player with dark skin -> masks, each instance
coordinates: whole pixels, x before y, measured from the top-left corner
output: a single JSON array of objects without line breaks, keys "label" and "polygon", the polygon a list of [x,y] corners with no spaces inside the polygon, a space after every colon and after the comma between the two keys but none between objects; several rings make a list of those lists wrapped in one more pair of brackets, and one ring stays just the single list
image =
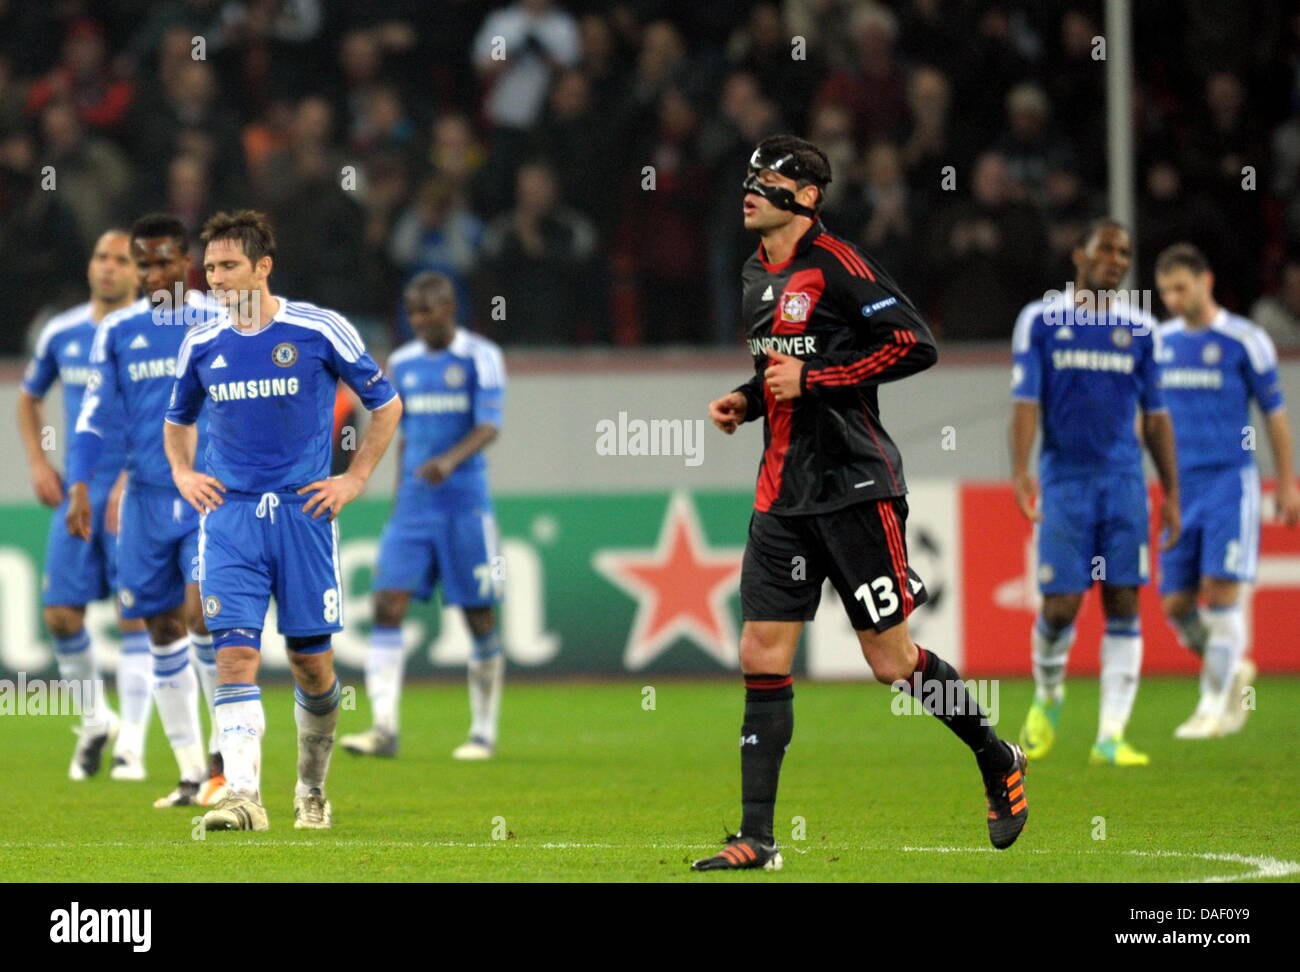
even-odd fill
[{"label": "player with dark skin", "polygon": [[[441,351],[450,347],[456,332],[456,302],[454,290],[442,281],[432,280],[425,285],[408,287],[403,297],[408,317],[415,335],[432,351]],[[476,426],[460,440],[440,455],[432,457],[419,468],[418,476],[435,486],[444,481],[466,460],[493,442],[499,434],[496,426],[485,423]],[[410,591],[394,590],[375,591],[374,618],[376,625],[387,627],[399,627],[408,612],[411,596]],[[489,606],[467,607],[462,610],[474,636],[483,638],[497,628],[496,608]],[[401,455],[404,442],[397,451]]]},{"label": "player with dark skin", "polygon": [[[87,276],[91,294],[92,318],[97,324],[110,313],[128,306],[135,297],[137,277],[131,259],[128,234],[117,229],[103,233],[96,243],[88,268]],[[40,399],[20,390],[18,414],[19,429],[29,458],[33,485],[39,500],[46,506],[58,507],[64,500],[64,484],[40,447],[40,431],[44,426]],[[70,637],[84,627],[85,606],[47,605],[43,610],[46,627],[54,637]],[[125,477],[122,473],[109,496],[105,516],[105,528],[111,534],[117,533],[120,500]],[[121,618],[119,605],[118,629],[124,633],[145,630],[142,621]],[[90,539],[88,530],[83,539]]]},{"label": "player with dark skin", "polygon": [[[800,621],[744,621],[740,641],[740,658],[742,673],[790,672],[804,623]],[[781,264],[791,258],[799,241],[815,222],[811,218],[782,209],[755,193],[747,192],[742,202],[744,228],[758,233],[770,263]],[[861,650],[878,682],[887,685],[907,680],[915,670],[919,655],[906,620],[881,632],[873,629],[856,631]],[[763,377],[777,402],[799,398],[804,361],[772,350],[768,352],[769,364]],[[733,391],[709,404],[709,417],[722,432],[732,435],[744,420],[748,406],[744,395]],[[764,167],[757,176],[762,183],[789,189],[797,203],[812,210],[818,205],[820,189],[814,185],[799,186],[797,181]]]},{"label": "player with dark skin", "polygon": [[[178,292],[183,294],[192,259],[176,238],[163,236],[131,240],[131,257],[134,262],[139,286],[156,306],[170,307]],[[176,608],[144,620],[152,641],[156,645],[171,644],[186,636],[187,630],[204,636],[208,633],[203,614],[198,583],[187,583],[184,603]],[[69,490],[70,501],[66,521],[68,532],[85,540],[90,540],[92,514],[87,483],[73,483]]]},{"label": "player with dark skin", "polygon": [[[1131,246],[1129,233],[1121,227],[1103,223],[1074,252],[1076,302],[1082,303],[1094,298],[1096,313],[1104,313],[1112,292],[1117,289],[1131,266]],[[1160,511],[1164,535],[1159,549],[1168,551],[1179,538],[1181,523],[1173,428],[1168,412],[1144,413],[1140,418],[1140,434],[1157,468],[1164,495]],[[1019,400],[1012,403],[1011,444],[1015,498],[1021,513],[1035,524],[1043,519],[1037,507],[1039,485],[1029,466],[1040,418],[1040,406],[1035,402]],[[1044,619],[1057,630],[1067,628],[1075,619],[1083,598],[1083,593],[1044,594],[1042,612]],[[1103,611],[1106,617],[1132,617],[1138,614],[1138,587],[1109,585],[1102,582]]]}]

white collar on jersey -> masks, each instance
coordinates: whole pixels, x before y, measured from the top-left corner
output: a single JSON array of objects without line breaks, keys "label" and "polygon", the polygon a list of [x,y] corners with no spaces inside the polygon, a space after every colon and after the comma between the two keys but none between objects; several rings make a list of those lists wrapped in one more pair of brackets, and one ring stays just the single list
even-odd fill
[{"label": "white collar on jersey", "polygon": [[244,331],[234,325],[235,317],[227,312],[228,320],[230,328],[233,332],[242,337],[250,337],[258,335],[268,330],[284,317],[287,311],[287,299],[278,297],[272,294],[271,299],[279,303],[274,314],[265,326],[255,331]]},{"label": "white collar on jersey", "polygon": [[435,357],[442,354],[449,353],[464,357],[470,356],[471,350],[471,338],[464,328],[457,326],[453,338],[447,347],[439,349],[430,348],[420,337],[415,338],[420,353]]}]

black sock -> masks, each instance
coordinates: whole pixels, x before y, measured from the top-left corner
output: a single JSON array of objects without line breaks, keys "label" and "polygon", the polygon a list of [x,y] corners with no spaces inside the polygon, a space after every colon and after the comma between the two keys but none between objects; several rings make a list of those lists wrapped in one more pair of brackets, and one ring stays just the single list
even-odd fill
[{"label": "black sock", "polygon": [[1010,750],[997,736],[980,706],[969,694],[956,670],[936,654],[917,645],[918,657],[913,675],[907,684],[907,690],[921,701],[923,708],[950,728],[974,752],[982,773],[1002,772],[1010,768],[1012,761]]},{"label": "black sock", "polygon": [[773,817],[781,764],[793,733],[793,678],[788,675],[745,675],[746,700],[741,742],[742,801],[743,812],[741,832],[766,844],[773,844]]}]

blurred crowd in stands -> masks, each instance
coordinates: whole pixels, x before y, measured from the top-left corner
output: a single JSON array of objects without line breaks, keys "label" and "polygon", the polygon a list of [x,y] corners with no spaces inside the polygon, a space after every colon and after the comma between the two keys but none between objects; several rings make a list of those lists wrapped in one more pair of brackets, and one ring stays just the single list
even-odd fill
[{"label": "blurred crowd in stands", "polygon": [[[876,255],[947,340],[1008,340],[1018,308],[1069,279],[1071,250],[1086,220],[1105,211],[1106,165],[1104,27],[1101,0],[780,0],[516,0],[0,0],[0,354],[20,353],[40,316],[84,298],[87,249],[103,229],[156,209],[176,213],[195,234],[215,209],[254,206],[270,213],[279,238],[273,289],[342,311],[384,344],[409,336],[399,297],[404,280],[433,268],[457,282],[463,322],[506,345],[730,344],[739,338],[739,268],[757,243],[740,225],[741,180],[750,148],[765,135],[789,131],[810,138],[827,152],[835,170],[823,217],[830,228]],[[1151,288],[1154,257],[1168,243],[1191,239],[1210,255],[1224,305],[1257,316],[1281,346],[1300,347],[1300,13],[1288,0],[1139,0],[1133,3],[1139,264],[1128,286]]]}]

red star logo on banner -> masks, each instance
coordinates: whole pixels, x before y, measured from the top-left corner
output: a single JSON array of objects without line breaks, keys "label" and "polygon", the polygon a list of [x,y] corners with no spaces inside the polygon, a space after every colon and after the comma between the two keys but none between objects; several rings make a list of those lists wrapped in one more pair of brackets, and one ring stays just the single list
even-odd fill
[{"label": "red star logo on banner", "polygon": [[738,665],[736,629],[727,602],[738,586],[743,556],[742,548],[712,549],[706,545],[693,502],[685,493],[673,494],[654,550],[602,550],[593,557],[594,569],[639,601],[623,660],[628,670],[639,670],[653,661],[680,637],[687,637],[724,666],[732,669]]}]

